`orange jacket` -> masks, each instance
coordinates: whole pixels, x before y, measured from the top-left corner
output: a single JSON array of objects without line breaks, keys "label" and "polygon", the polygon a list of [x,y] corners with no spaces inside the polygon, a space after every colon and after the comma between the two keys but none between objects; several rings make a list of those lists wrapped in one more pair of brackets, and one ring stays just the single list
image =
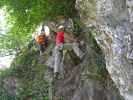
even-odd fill
[{"label": "orange jacket", "polygon": [[45,35],[42,34],[42,35],[37,36],[36,38],[36,42],[39,44],[45,44]]}]

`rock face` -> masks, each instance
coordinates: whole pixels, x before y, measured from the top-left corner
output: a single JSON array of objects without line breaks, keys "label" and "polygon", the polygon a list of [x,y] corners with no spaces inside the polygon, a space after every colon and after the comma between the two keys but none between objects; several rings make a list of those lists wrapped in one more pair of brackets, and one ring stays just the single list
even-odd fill
[{"label": "rock face", "polygon": [[[55,80],[54,82],[55,82],[54,86],[55,88],[55,94],[56,98],[53,99],[56,100],[60,100],[60,96],[64,98],[64,100],[122,100],[116,87],[112,81],[109,75],[104,68],[105,66],[102,61],[103,60],[105,60],[100,56],[103,56],[97,53],[93,47],[94,45],[90,37],[89,35],[88,37],[87,33],[82,33],[85,34],[86,34],[83,38],[86,40],[86,44],[88,44],[86,48],[87,48],[86,55],[82,62],[78,59],[75,58],[77,58],[72,51],[68,52],[67,53],[65,57],[64,66],[65,73],[63,78],[59,80]],[[97,71],[100,70],[100,67],[103,67],[100,74],[99,75]],[[97,64],[97,62],[101,62],[103,64],[101,65]],[[90,38],[90,40],[88,40],[86,39]]]},{"label": "rock face", "polygon": [[18,83],[16,78],[14,77],[8,77],[8,78],[4,80],[4,85],[5,89],[10,93],[8,94],[14,95],[12,96],[16,95],[17,91],[16,89],[18,88],[18,84],[16,83]]},{"label": "rock face", "polygon": [[[106,61],[106,67],[113,80],[119,89],[122,96],[123,95],[125,99],[126,100],[133,100],[133,22],[133,9],[132,11],[133,4],[133,0],[93,0],[95,1],[89,0],[76,0],[76,7],[79,12],[79,13],[81,20],[86,26],[87,27],[91,25],[95,25],[97,29],[97,31],[101,31],[97,33],[99,34],[94,35],[97,42],[99,44],[103,51],[105,55]],[[92,21],[90,10],[90,8],[92,13],[93,11],[95,20]],[[97,10],[92,10],[92,9],[96,9]],[[86,18],[88,19],[83,19]]]},{"label": "rock face", "polygon": [[[101,50],[97,45],[96,42],[91,34],[91,30],[88,30],[87,28],[82,30],[82,34],[79,36],[79,40],[83,40],[85,43],[85,45],[81,46],[82,49],[85,53],[85,55],[83,59],[81,60],[75,55],[73,51],[67,51],[64,57],[64,76],[60,76],[62,77],[58,80],[54,80],[54,96],[53,100],[61,100],[59,99],[63,98],[63,100],[122,100],[118,90],[110,77],[110,76],[105,68],[105,62],[104,55]],[[66,30],[73,32],[73,29],[75,28],[72,27],[74,24],[72,20],[70,19],[64,21],[58,22],[58,24],[62,22],[66,25]],[[53,22],[51,26],[51,24],[48,25],[53,29],[55,28],[54,25],[56,26]],[[70,24],[65,24],[65,23],[69,23]]]}]

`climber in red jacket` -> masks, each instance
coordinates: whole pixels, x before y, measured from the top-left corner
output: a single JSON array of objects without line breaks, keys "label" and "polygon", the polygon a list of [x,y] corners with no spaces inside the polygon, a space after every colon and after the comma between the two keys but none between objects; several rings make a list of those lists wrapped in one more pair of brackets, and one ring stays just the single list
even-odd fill
[{"label": "climber in red jacket", "polygon": [[[54,64],[53,69],[54,67],[54,73],[56,74],[54,74],[56,78],[57,78],[60,72],[63,72],[63,65],[62,58],[63,60],[62,54],[63,56],[62,52],[63,53],[62,51],[65,49],[70,49],[68,50],[73,49],[76,55],[80,58],[82,58],[84,54],[80,49],[78,46],[79,46],[76,39],[75,39],[71,36],[69,35],[71,34],[69,34],[64,31],[65,29],[63,25],[62,25],[58,27],[58,31],[56,33],[56,45],[54,51]],[[68,41],[67,42],[67,43],[64,42]]]}]

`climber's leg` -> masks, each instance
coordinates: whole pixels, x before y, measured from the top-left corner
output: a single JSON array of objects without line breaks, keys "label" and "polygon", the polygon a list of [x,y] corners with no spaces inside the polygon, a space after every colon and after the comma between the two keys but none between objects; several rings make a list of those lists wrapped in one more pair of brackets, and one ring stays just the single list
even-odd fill
[{"label": "climber's leg", "polygon": [[42,55],[45,50],[45,45],[42,44],[40,45],[39,46],[40,55]]},{"label": "climber's leg", "polygon": [[61,66],[60,67],[61,63],[61,58],[62,58],[60,50],[60,46],[56,46],[55,49],[55,55],[54,68],[54,73],[59,72],[59,70]]},{"label": "climber's leg", "polygon": [[74,41],[72,48],[73,46],[73,49],[76,55],[81,59],[82,59],[85,54],[84,53],[79,47],[79,43],[75,42]]},{"label": "climber's leg", "polygon": [[74,50],[75,54],[81,59],[82,59],[84,55],[83,51],[79,48],[79,43],[75,42],[73,43],[65,43],[63,49],[70,50]]},{"label": "climber's leg", "polygon": [[[62,63],[61,65],[62,61],[61,63],[62,59],[62,45],[59,46],[56,46],[55,49],[55,54],[54,67],[54,76],[57,80],[59,77],[59,73],[60,75],[62,70],[61,69],[63,69]],[[61,68],[61,67],[62,67],[62,68]]]},{"label": "climber's leg", "polygon": [[54,73],[58,72],[59,67],[58,69],[59,65],[59,46],[56,46],[55,49],[55,54],[54,67]]}]

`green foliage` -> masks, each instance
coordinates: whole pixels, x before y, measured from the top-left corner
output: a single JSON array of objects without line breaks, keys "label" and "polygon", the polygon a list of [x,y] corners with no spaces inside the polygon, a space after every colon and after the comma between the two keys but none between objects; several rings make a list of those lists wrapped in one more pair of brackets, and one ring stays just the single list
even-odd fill
[{"label": "green foliage", "polygon": [[73,19],[74,25],[74,30],[75,28],[74,33],[75,36],[79,36],[82,31],[82,27],[83,25],[79,19],[80,18],[75,18]]},{"label": "green foliage", "polygon": [[92,47],[91,48],[93,49],[94,54],[93,55],[94,61],[96,65],[95,69],[97,73],[97,74],[101,75],[101,76],[106,74],[107,72],[106,68],[106,64],[105,57],[101,49],[98,45],[95,39],[94,38],[94,34],[95,34],[98,32],[94,29],[96,28],[92,28],[91,30],[91,27],[89,31],[90,39],[90,44],[94,44],[90,46]]},{"label": "green foliage", "polygon": [[71,17],[74,13],[72,12],[75,12],[74,6],[75,2],[75,0],[1,0],[0,2],[0,6],[2,7],[6,6],[6,9],[9,14],[9,16],[7,20],[8,21],[8,25],[12,26],[8,33],[8,35],[2,38],[0,38],[0,42],[4,45],[0,45],[0,48],[9,49],[13,49],[17,51],[19,49],[23,48],[23,46],[27,45],[27,41],[31,38],[31,34],[35,31],[36,28],[39,23],[44,21],[45,20],[55,20],[58,16],[62,15],[67,17]]},{"label": "green foliage", "polygon": [[[29,50],[28,48],[24,48],[20,53],[16,55],[16,57],[13,62],[10,69],[3,71],[0,72],[0,100],[25,100],[29,97],[33,99],[31,100],[48,100],[48,92],[49,84],[48,80],[46,80],[44,76],[45,76],[46,70],[47,72],[45,65],[39,63],[38,61],[39,55],[39,51],[38,53],[37,49],[32,49],[36,47],[33,47]],[[5,89],[3,85],[3,80],[11,76],[14,77],[16,77],[18,80],[19,87],[17,87],[17,94],[14,96],[7,92],[9,91]]]}]

